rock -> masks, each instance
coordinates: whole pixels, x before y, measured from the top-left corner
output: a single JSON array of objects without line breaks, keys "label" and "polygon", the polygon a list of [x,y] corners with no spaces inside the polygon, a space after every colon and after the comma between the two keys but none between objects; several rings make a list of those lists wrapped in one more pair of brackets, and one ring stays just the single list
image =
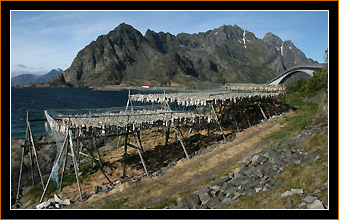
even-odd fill
[{"label": "rock", "polygon": [[39,209],[44,209],[51,205],[51,202],[49,201],[45,201],[47,202],[43,202],[37,205],[36,208]]},{"label": "rock", "polygon": [[308,202],[306,203],[311,203],[315,201],[316,199],[317,201],[317,197],[309,196],[308,196],[304,198],[304,201]]},{"label": "rock", "polygon": [[243,194],[238,193],[240,192],[235,192],[234,194],[234,198],[233,196],[232,200],[235,200]]},{"label": "rock", "polygon": [[263,189],[261,187],[257,187],[259,188],[255,187],[255,191],[256,193],[261,191]]},{"label": "rock", "polygon": [[321,192],[322,191],[318,189],[313,192],[315,194],[316,194]]},{"label": "rock", "polygon": [[259,156],[258,155],[254,155],[251,160],[251,164],[257,164],[258,162]]},{"label": "rock", "polygon": [[212,194],[211,196],[210,189],[208,188],[204,188],[200,190],[199,191],[198,195],[200,200],[203,205],[207,202],[210,197],[211,199]]},{"label": "rock", "polygon": [[302,195],[303,194],[303,190],[301,189],[291,189],[291,192],[294,194]]},{"label": "rock", "polygon": [[198,195],[194,194],[188,194],[186,197],[187,205],[188,203],[189,208],[197,208],[200,204],[200,200]]},{"label": "rock", "polygon": [[306,206],[306,204],[307,203],[303,202],[299,204],[298,207],[299,208]]},{"label": "rock", "polygon": [[182,209],[188,209],[189,208],[186,197],[185,197],[179,201],[177,207],[175,208]]},{"label": "rock", "polygon": [[307,207],[309,209],[325,209],[323,205],[320,200],[317,200],[316,198],[312,204],[308,204]]},{"label": "rock", "polygon": [[58,196],[59,195],[54,194],[54,201],[57,203],[62,204],[63,203],[63,199],[62,201]]},{"label": "rock", "polygon": [[287,191],[283,193],[282,192],[281,197],[293,196],[292,195],[294,194],[290,191]]},{"label": "rock", "polygon": [[224,198],[221,203],[221,205],[225,206],[229,206],[231,204],[232,200],[231,198]]},{"label": "rock", "polygon": [[96,186],[95,189],[95,193],[97,194],[103,191],[103,188],[99,186]]},{"label": "rock", "polygon": [[204,205],[209,208],[215,208],[219,206],[220,206],[220,201],[218,199],[214,198],[209,198]]},{"label": "rock", "polygon": [[67,206],[71,204],[70,200],[69,199],[65,199],[62,204]]},{"label": "rock", "polygon": [[286,205],[288,206],[292,206],[293,204],[293,203],[292,199],[288,198],[286,201]]}]

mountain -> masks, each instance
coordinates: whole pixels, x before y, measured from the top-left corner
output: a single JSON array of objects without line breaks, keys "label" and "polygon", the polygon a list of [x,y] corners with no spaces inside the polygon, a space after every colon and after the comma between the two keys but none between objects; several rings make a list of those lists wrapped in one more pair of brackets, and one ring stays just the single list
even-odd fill
[{"label": "mountain", "polygon": [[59,69],[54,69],[49,72],[46,74],[40,76],[32,74],[23,74],[16,76],[11,79],[11,84],[14,85],[21,85],[35,83],[39,83],[44,82],[54,77],[59,75],[63,72],[62,70],[58,68]]},{"label": "mountain", "polygon": [[140,85],[146,82],[156,85],[178,85],[185,86],[190,85],[196,87],[201,83],[208,82],[221,84],[230,82],[264,83],[288,69],[297,65],[317,64],[318,63],[308,58],[290,41],[283,41],[277,36],[268,32],[263,39],[259,39],[252,33],[243,29],[236,25],[224,25],[218,28],[196,34],[181,33],[177,35],[161,32],[157,33],[151,30],[147,30],[144,36],[130,25],[122,23],[106,35],[102,35],[88,45],[77,54],[70,67],[62,73],[62,79],[69,84],[77,85],[88,83],[95,85]]}]

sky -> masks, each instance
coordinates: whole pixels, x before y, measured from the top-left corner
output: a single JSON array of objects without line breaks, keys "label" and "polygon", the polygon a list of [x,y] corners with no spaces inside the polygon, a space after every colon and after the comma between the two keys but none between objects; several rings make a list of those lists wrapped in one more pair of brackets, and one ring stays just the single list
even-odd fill
[{"label": "sky", "polygon": [[65,70],[70,66],[77,53],[92,41],[96,40],[98,36],[106,34],[123,22],[132,26],[143,34],[149,29],[158,32],[168,32],[174,35],[181,33],[194,33],[205,32],[219,27],[223,25],[237,25],[243,29],[254,33],[256,37],[262,39],[267,32],[271,32],[284,40],[291,40],[307,57],[322,63],[324,62],[324,52],[328,47],[328,11],[11,11],[11,69],[12,77],[19,74],[26,73],[42,74],[57,68]]}]

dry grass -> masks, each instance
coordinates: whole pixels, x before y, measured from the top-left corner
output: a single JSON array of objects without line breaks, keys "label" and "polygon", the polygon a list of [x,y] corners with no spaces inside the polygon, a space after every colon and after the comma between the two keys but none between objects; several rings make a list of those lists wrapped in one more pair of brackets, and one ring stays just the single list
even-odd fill
[{"label": "dry grass", "polygon": [[236,139],[229,143],[223,144],[209,152],[189,160],[185,159],[181,160],[163,176],[149,179],[147,178],[137,182],[126,182],[109,192],[103,193],[93,196],[83,203],[79,203],[69,208],[112,208],[119,204],[119,208],[161,208],[166,205],[178,200],[187,193],[191,192],[207,185],[216,179],[226,175],[233,170],[239,163],[247,158],[250,153],[254,153],[260,151],[267,143],[266,138],[275,131],[279,130],[281,126],[278,121],[270,120],[258,125],[250,128],[243,132],[237,134]]}]

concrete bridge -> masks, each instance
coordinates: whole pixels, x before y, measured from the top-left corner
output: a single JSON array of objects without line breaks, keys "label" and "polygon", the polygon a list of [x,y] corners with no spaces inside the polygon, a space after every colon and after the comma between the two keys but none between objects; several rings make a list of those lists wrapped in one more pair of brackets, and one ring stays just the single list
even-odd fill
[{"label": "concrete bridge", "polygon": [[320,65],[306,66],[300,66],[292,68],[286,71],[268,82],[267,83],[267,84],[274,85],[282,84],[289,78],[295,74],[299,72],[302,72],[307,74],[311,76],[312,77],[314,71],[323,67],[325,65],[323,64],[318,64]]}]

